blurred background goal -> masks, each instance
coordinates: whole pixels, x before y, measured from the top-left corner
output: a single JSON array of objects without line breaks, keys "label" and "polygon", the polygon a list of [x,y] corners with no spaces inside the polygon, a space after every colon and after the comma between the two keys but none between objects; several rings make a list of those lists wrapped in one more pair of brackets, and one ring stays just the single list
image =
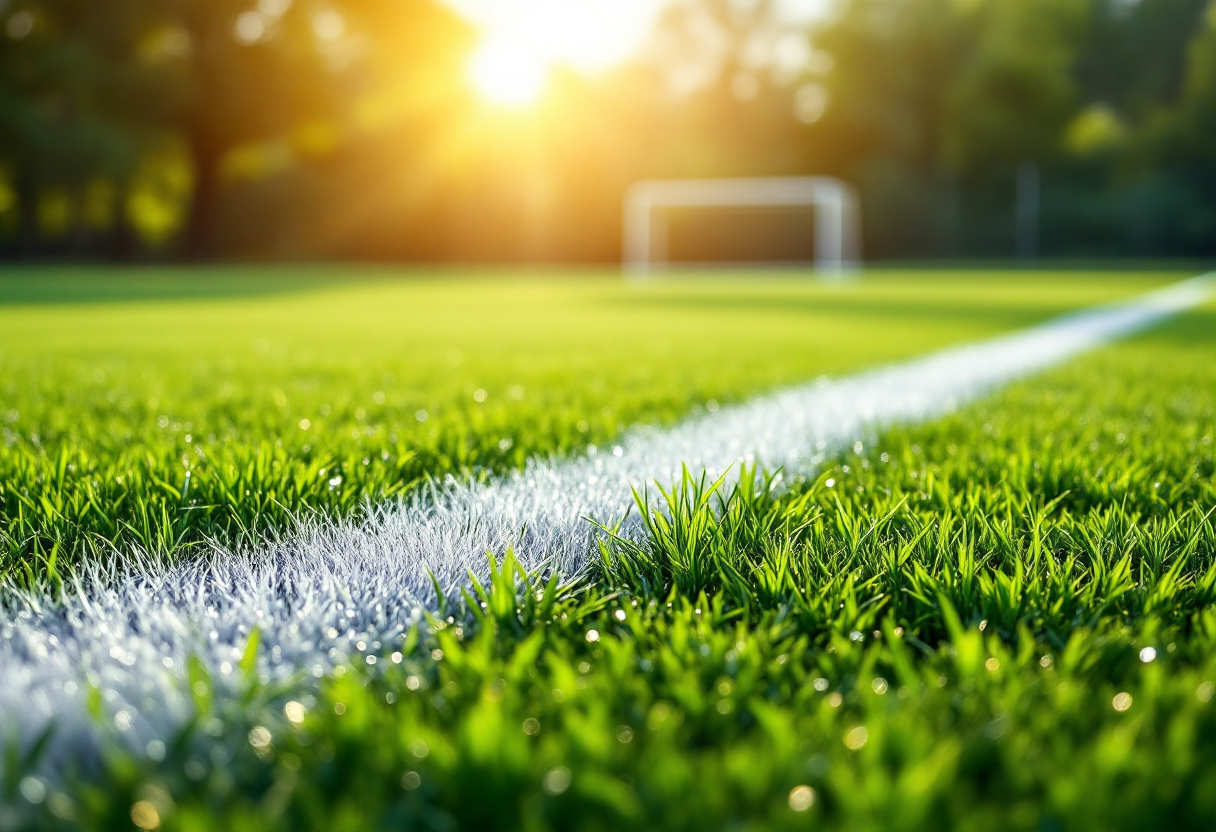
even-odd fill
[{"label": "blurred background goal", "polygon": [[743,264],[796,265],[812,263],[819,275],[838,279],[860,266],[860,203],[852,186],[831,177],[772,177],[754,178],[645,181],[634,184],[626,193],[624,211],[624,269],[629,276],[645,277],[674,264],[704,266]]}]

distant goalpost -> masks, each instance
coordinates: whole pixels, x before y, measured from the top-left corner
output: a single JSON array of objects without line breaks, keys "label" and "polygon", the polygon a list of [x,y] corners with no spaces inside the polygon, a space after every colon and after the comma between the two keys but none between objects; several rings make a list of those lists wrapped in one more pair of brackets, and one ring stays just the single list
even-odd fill
[{"label": "distant goalpost", "polygon": [[772,177],[758,178],[668,180],[642,181],[630,187],[625,197],[623,264],[627,276],[643,278],[667,265],[667,227],[665,210],[674,208],[809,207],[814,209],[813,231],[815,248],[814,266],[819,273],[828,278],[842,278],[860,267],[860,218],[859,201],[853,188],[843,181],[828,177]]}]

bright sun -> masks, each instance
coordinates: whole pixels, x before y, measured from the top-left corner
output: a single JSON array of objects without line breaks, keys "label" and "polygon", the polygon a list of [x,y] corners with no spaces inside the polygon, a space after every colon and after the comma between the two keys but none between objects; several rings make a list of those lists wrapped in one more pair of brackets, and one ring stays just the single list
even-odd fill
[{"label": "bright sun", "polygon": [[483,27],[484,39],[468,65],[470,81],[479,94],[492,104],[512,108],[523,108],[536,103],[544,94],[551,71],[555,66],[566,66],[582,72],[602,71],[623,61],[639,46],[653,23],[659,3],[649,0],[495,0],[491,2],[464,0],[455,4]]},{"label": "bright sun", "polygon": [[543,94],[550,69],[547,61],[541,56],[534,53],[529,54],[509,43],[491,41],[484,44],[473,56],[469,69],[472,82],[477,91],[489,102],[506,107],[524,107],[535,103]]}]

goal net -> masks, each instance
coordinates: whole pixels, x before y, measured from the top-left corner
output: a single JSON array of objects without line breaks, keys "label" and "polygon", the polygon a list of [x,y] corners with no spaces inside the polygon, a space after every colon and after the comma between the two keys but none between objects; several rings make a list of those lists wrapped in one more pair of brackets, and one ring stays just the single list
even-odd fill
[{"label": "goal net", "polygon": [[809,208],[814,212],[807,229],[814,242],[814,267],[826,277],[841,277],[860,266],[859,202],[852,187],[837,179],[826,177],[775,177],[760,178],[645,181],[634,184],[626,193],[624,213],[624,267],[627,275],[645,277],[668,266],[668,218],[672,211]]}]

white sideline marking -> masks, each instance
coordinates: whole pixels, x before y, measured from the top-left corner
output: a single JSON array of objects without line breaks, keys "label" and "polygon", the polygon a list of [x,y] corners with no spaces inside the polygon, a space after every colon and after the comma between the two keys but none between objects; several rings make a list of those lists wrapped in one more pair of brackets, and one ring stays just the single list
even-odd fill
[{"label": "white sideline marking", "polygon": [[886,425],[932,419],[1011,380],[1038,371],[1206,301],[1216,288],[1216,274],[1186,281],[1127,302],[1076,313],[1015,334],[953,349],[835,381],[807,384],[683,422],[670,430],[637,431],[593,456],[565,461],[533,460],[526,469],[486,485],[450,483],[422,499],[381,509],[367,521],[308,528],[263,550],[242,556],[217,549],[208,557],[169,567],[128,567],[120,574],[96,574],[82,579],[61,598],[10,590],[0,595],[0,732],[18,732],[26,743],[53,718],[57,723],[55,758],[93,751],[98,735],[84,708],[86,683],[100,687],[108,713],[136,749],[151,738],[168,736],[191,715],[184,682],[187,656],[198,655],[224,690],[237,682],[237,666],[252,626],[261,630],[260,673],[283,680],[300,670],[319,675],[366,643],[366,653],[384,655],[435,600],[427,568],[451,595],[467,584],[467,571],[486,574],[486,551],[502,552],[512,544],[525,567],[555,569],[570,577],[586,567],[594,550],[594,532],[584,517],[611,523],[627,514],[633,486],[674,482],[684,464],[717,475],[743,459],[796,474],[812,472],[825,458]]}]

